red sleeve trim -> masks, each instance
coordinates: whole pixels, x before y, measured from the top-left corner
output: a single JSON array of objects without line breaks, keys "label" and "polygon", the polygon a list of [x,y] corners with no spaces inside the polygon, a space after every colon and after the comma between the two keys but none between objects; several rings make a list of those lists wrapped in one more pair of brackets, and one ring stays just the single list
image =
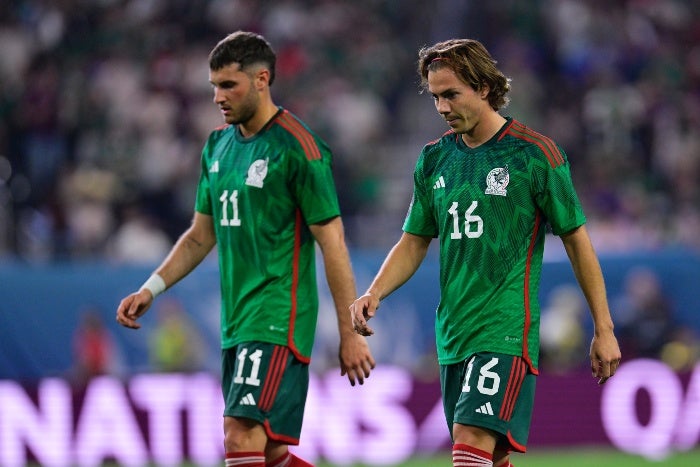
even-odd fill
[{"label": "red sleeve trim", "polygon": [[517,138],[534,144],[539,147],[542,152],[547,158],[552,168],[555,168],[564,163],[564,159],[559,149],[552,139],[538,133],[532,130],[520,123],[514,121],[512,125],[505,132]]},{"label": "red sleeve trim", "polygon": [[277,120],[277,122],[298,140],[307,157],[307,160],[316,160],[321,159],[321,153],[312,134],[294,117],[288,112],[288,111],[284,110]]}]

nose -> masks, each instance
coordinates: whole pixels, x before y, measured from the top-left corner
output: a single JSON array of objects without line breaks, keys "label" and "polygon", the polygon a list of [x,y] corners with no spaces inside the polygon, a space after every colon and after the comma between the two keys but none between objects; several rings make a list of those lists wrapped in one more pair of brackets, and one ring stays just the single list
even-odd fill
[{"label": "nose", "polygon": [[434,103],[437,111],[441,114],[448,114],[450,111],[449,105],[446,99],[444,99],[440,97],[436,97]]},{"label": "nose", "polygon": [[224,102],[225,98],[224,100],[222,93],[218,87],[214,87],[214,91],[213,102],[217,104]]}]

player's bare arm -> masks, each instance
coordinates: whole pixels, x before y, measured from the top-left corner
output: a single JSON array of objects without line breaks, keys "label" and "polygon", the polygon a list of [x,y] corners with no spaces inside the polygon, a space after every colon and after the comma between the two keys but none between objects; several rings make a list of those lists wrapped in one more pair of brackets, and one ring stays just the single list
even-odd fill
[{"label": "player's bare arm", "polygon": [[608,305],[605,286],[601,268],[585,226],[582,226],[566,234],[561,236],[564,245],[572,265],[574,273],[589,306],[594,326],[594,333],[590,349],[591,368],[593,377],[598,378],[600,385],[606,382],[616,371],[620,364],[621,354],[617,340],[614,334],[614,327]]},{"label": "player's bare arm", "polygon": [[[204,214],[195,213],[192,224],[177,241],[161,265],[157,268],[156,273],[162,278],[166,288],[171,286],[192,271],[207,255],[216,243],[212,217]],[[150,290],[142,287],[139,291],[133,293],[123,299],[118,306],[116,318],[119,323],[126,327],[134,329],[141,328],[137,319],[147,312],[153,302],[154,298]]]},{"label": "player's bare arm", "polygon": [[310,229],[322,251],[327,282],[333,298],[336,309],[340,339],[339,358],[341,369],[341,375],[347,375],[350,384],[354,386],[358,381],[361,385],[375,366],[375,361],[364,338],[354,333],[350,317],[347,312],[349,305],[356,295],[356,286],[344,235],[344,228],[340,217],[336,217],[325,222],[311,225]]},{"label": "player's bare arm", "polygon": [[404,232],[399,240],[390,251],[367,291],[350,306],[353,329],[360,335],[367,336],[374,334],[374,330],[368,326],[367,321],[374,317],[381,301],[406,282],[415,273],[427,254],[428,248],[432,239],[431,237],[420,236]]}]

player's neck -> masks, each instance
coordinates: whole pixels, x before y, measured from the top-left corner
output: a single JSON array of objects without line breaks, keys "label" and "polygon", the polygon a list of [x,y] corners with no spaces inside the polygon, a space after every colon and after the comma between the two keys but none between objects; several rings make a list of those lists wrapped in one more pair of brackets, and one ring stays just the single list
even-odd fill
[{"label": "player's neck", "polygon": [[242,135],[246,138],[252,137],[265,127],[270,120],[275,116],[279,109],[270,98],[262,102],[254,116],[246,122],[239,124],[239,129]]},{"label": "player's neck", "polygon": [[496,111],[492,111],[482,118],[476,126],[470,131],[462,134],[462,140],[468,147],[473,148],[480,146],[488,141],[501,130],[506,121],[507,120]]}]

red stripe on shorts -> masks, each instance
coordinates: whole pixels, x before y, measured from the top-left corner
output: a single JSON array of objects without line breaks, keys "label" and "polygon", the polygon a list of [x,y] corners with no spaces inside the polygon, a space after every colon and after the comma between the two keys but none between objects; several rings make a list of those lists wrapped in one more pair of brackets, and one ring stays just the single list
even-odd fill
[{"label": "red stripe on shorts", "polygon": [[522,358],[517,357],[513,357],[511,370],[504,398],[498,417],[505,421],[509,421],[511,419],[527,370],[526,365]]},{"label": "red stripe on shorts", "polygon": [[258,405],[261,410],[266,411],[270,410],[278,392],[285,369],[289,350],[287,347],[279,346],[275,346],[263,387],[260,400]]}]

